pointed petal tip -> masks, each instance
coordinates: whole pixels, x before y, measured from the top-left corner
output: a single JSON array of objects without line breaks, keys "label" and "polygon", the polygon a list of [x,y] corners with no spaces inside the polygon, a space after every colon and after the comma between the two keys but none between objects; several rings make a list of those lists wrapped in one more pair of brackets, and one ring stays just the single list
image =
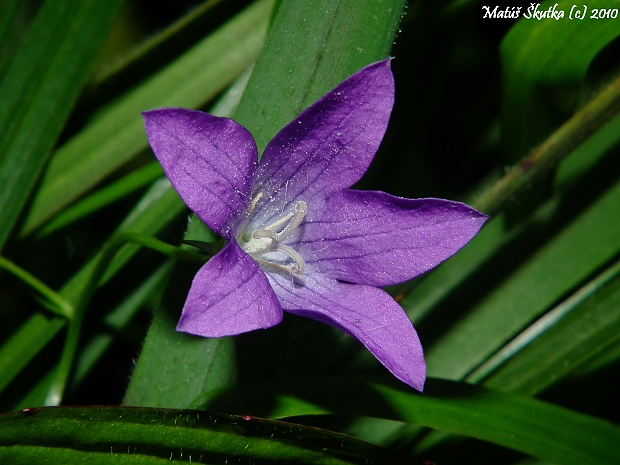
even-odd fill
[{"label": "pointed petal tip", "polygon": [[463,203],[434,198],[418,199],[407,199],[376,191],[359,191],[344,189],[331,196],[319,214],[320,221],[311,221],[303,225],[303,236],[296,237],[296,250],[306,258],[306,266],[313,266],[326,275],[338,280],[351,283],[378,286],[394,285],[411,279],[431,269],[457,252],[478,233],[488,217]]},{"label": "pointed petal tip", "polygon": [[394,87],[394,80],[392,71],[391,66],[392,58],[387,58],[387,59],[380,61],[372,63],[368,65],[352,75],[349,79],[357,77],[365,77],[365,75],[369,75],[376,74],[381,79],[387,80],[384,84],[388,84],[392,87]]},{"label": "pointed petal tip", "polygon": [[358,181],[367,170],[386,132],[394,102],[395,86],[389,59],[370,64],[348,77],[304,111],[283,129],[268,143],[260,162],[255,183],[261,185],[265,198],[275,198],[278,193],[286,190],[293,197],[303,195],[307,198],[326,198],[339,189],[349,187]]},{"label": "pointed petal tip", "polygon": [[426,366],[421,370],[417,370],[413,373],[409,373],[409,376],[400,378],[402,377],[397,376],[397,378],[409,386],[413,388],[421,393],[423,392],[426,378]]},{"label": "pointed petal tip", "polygon": [[200,113],[196,111],[188,109],[172,107],[162,107],[164,108],[159,108],[141,111],[141,115],[145,124],[147,135],[150,139],[157,131],[161,130],[160,124],[168,124],[173,122],[177,119],[185,117],[189,117],[192,113]]},{"label": "pointed petal tip", "polygon": [[141,111],[141,114],[144,120],[157,118],[159,116],[180,116],[185,114],[190,115],[196,113],[204,113],[197,110],[193,110],[184,108],[176,107],[163,107],[147,110]]},{"label": "pointed petal tip", "polygon": [[158,116],[157,115],[161,109],[153,109],[151,110],[146,110],[141,112],[141,115],[146,126],[154,117]]},{"label": "pointed petal tip", "polygon": [[384,355],[378,352],[371,350],[373,354],[388,370],[391,374],[404,383],[418,391],[423,392],[426,376],[426,365],[421,345],[418,339],[418,349],[415,354],[410,354],[410,359],[405,363],[401,359],[399,364],[393,357],[397,350],[392,349],[390,353]]},{"label": "pointed petal tip", "polygon": [[162,112],[163,111],[171,109],[169,108],[157,108],[155,109],[145,110],[141,111],[141,113],[142,117],[146,119],[155,115]]},{"label": "pointed petal tip", "polygon": [[382,64],[383,66],[391,71],[391,65],[393,58],[394,57],[389,57],[376,63],[377,65]]},{"label": "pointed petal tip", "polygon": [[422,345],[411,322],[401,307],[384,291],[374,287],[342,283],[328,278],[323,275],[311,273],[303,282],[296,286],[292,285],[289,280],[279,275],[267,275],[282,306],[287,312],[319,321],[335,327],[355,338],[367,348],[388,371],[401,381],[419,391],[423,390],[426,374],[426,366]]},{"label": "pointed petal tip", "polygon": [[366,70],[374,68],[379,68],[384,67],[390,69],[391,67],[391,63],[393,59],[393,57],[389,57],[382,60],[371,63],[367,65],[363,68],[358,71],[358,73],[363,71]]}]

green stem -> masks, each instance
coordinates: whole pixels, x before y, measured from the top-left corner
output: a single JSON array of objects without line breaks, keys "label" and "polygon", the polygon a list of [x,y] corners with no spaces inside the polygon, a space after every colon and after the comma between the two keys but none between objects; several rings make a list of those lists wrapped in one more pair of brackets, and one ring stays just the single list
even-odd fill
[{"label": "green stem", "polygon": [[74,362],[85,311],[105,272],[119,249],[129,243],[134,243],[162,253],[176,259],[204,263],[208,257],[202,254],[182,249],[168,244],[149,236],[133,232],[126,232],[112,237],[104,246],[100,257],[90,276],[84,289],[77,300],[73,317],[70,321],[67,336],[61,357],[48,392],[44,405],[60,405]]},{"label": "green stem", "polygon": [[50,304],[45,306],[54,313],[69,320],[73,317],[75,309],[72,305],[61,296],[42,282],[28,272],[12,262],[5,258],[0,256],[0,267],[6,270],[21,280],[40,294]]},{"label": "green stem", "polygon": [[536,181],[556,167],[558,163],[612,118],[620,108],[620,77],[618,77],[584,107],[574,115],[529,155],[524,158],[507,172],[505,176],[484,192],[473,203],[474,207],[487,214],[494,214],[502,210],[521,190],[533,185]]}]

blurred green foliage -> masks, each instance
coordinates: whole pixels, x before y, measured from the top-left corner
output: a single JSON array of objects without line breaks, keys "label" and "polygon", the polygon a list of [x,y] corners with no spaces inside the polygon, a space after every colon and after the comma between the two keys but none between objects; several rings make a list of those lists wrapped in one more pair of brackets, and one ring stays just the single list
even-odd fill
[{"label": "blurred green foliage", "polygon": [[[617,15],[620,5],[612,0],[591,0],[584,20],[568,18],[573,2],[557,2],[563,19],[484,18],[483,3],[472,1],[251,0],[68,2],[8,0],[0,4],[0,406],[3,412],[46,404],[81,405],[121,404],[174,408],[217,408],[226,413],[256,413],[349,434],[400,453],[407,464],[419,459],[443,463],[537,463],[528,454],[557,463],[618,463],[620,324],[620,156],[619,18],[591,19],[594,9]],[[154,164],[138,112],[158,106],[183,106],[234,117],[251,129],[261,147],[296,114],[357,69],[391,54],[397,101],[388,132],[370,170],[357,187],[408,197],[439,197],[465,201],[493,215],[480,234],[457,255],[415,281],[389,289],[411,317],[425,347],[430,376],[453,381],[430,380],[428,392],[420,396],[385,381],[385,369],[356,342],[326,325],[291,316],[274,329],[223,339],[200,339],[173,331],[197,263],[168,258],[169,249],[152,238],[177,246],[184,239],[218,241],[195,217],[188,228],[188,211]],[[82,409],[51,414],[0,417],[0,456],[25,462],[42,458],[8,429],[27,418],[30,434],[58,461],[75,460],[52,430],[87,415],[102,422],[101,437],[115,433],[109,411]],[[122,453],[123,460],[159,463],[184,442],[183,435],[170,425],[158,432],[162,441],[146,444],[150,411],[133,411],[126,425],[140,454]],[[310,446],[269,446],[259,428],[246,433],[259,458],[309,463],[322,439],[314,430],[299,430]],[[371,450],[379,463],[395,463],[393,453],[361,448],[330,463],[354,463]],[[239,453],[222,445],[209,452],[222,459]],[[74,433],[81,448],[90,447],[77,428]],[[237,432],[229,432],[221,444],[235,444]],[[333,433],[324,433],[327,444],[340,439]],[[538,11],[552,9],[556,2],[543,2]],[[273,423],[283,435],[287,424]],[[222,416],[222,423],[243,421]]]}]

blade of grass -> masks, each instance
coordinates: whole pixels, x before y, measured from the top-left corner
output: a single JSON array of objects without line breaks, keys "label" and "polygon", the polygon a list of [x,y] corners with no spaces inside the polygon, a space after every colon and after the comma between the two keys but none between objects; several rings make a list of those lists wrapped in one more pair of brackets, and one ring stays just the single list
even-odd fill
[{"label": "blade of grass", "polygon": [[[561,121],[557,121],[557,114],[568,116],[578,104],[578,94],[591,61],[605,46],[620,34],[620,24],[616,21],[601,22],[589,17],[583,20],[553,21],[532,21],[522,17],[506,35],[501,45],[502,67],[504,76],[502,137],[508,165],[515,163],[526,155],[532,147],[538,145]],[[557,3],[557,9],[569,12],[574,2],[566,0],[544,2],[540,5],[540,12]],[[588,8],[615,8],[618,4],[612,0],[594,0],[588,4]]]},{"label": "blade of grass", "polygon": [[32,463],[147,464],[164,464],[173,460],[194,463],[303,464],[334,465],[359,464],[395,465],[416,464],[414,459],[337,433],[282,422],[193,411],[110,407],[71,407],[73,408],[33,409],[0,416],[0,459],[6,463]]},{"label": "blade of grass", "polygon": [[48,0],[42,6],[19,50],[14,56],[0,84],[0,93],[3,97],[0,112],[0,247],[1,250],[35,184],[53,146],[88,76],[97,54],[112,26],[123,0],[94,0],[86,2],[78,0],[57,1]]},{"label": "blade of grass", "polygon": [[188,30],[198,27],[203,27],[206,18],[210,16],[219,4],[223,3],[223,0],[207,0],[191,9],[188,13],[160,32],[140,44],[116,61],[96,73],[89,84],[96,94],[98,87],[105,86],[111,81],[121,80],[126,74],[141,73],[142,69],[148,68],[148,62],[151,57],[156,60],[162,56],[166,56],[171,44],[180,37],[188,33]]},{"label": "blade of grass", "polygon": [[6,65],[11,56],[11,52],[9,49],[9,45],[5,42],[10,35],[13,24],[19,4],[19,0],[8,0],[0,3],[0,79],[1,79]]},{"label": "blade of grass", "polygon": [[[34,313],[20,328],[7,343],[0,348],[0,367],[10,371],[10,376],[1,380],[7,385],[46,345],[55,335],[65,327],[67,320],[59,318],[49,318],[39,313]],[[164,179],[156,182],[117,229],[116,234],[132,231],[148,235],[154,235],[174,218],[183,212],[186,208],[168,181]],[[98,257],[94,257],[59,290],[59,295],[74,306],[78,300],[92,273]],[[112,262],[102,280],[102,284],[106,282],[137,252],[139,246],[127,245],[121,249]],[[43,396],[33,396],[38,399]],[[50,389],[48,385],[46,391]]]},{"label": "blade of grass", "polygon": [[41,295],[41,297],[47,301],[46,307],[58,316],[68,319],[72,317],[74,310],[73,306],[63,298],[38,279],[6,258],[0,256],[0,268],[4,269],[11,273]]},{"label": "blade of grass", "polygon": [[481,382],[490,387],[499,388],[528,395],[534,395],[550,385],[560,381],[567,375],[586,361],[620,339],[620,261],[616,263],[588,283],[563,302],[548,312],[490,358],[466,379],[471,382]]},{"label": "blade of grass", "polygon": [[56,317],[49,317],[40,313],[34,313],[0,348],[0,394],[27,365],[50,341],[66,324],[67,319]]},{"label": "blade of grass", "polygon": [[57,150],[43,179],[24,224],[21,234],[26,236],[66,205],[81,195],[139,152],[148,147],[140,112],[157,107],[175,106],[193,108],[199,108],[217,95],[257,57],[264,37],[272,0],[259,0],[244,10],[225,25],[200,42],[164,69],[102,111],[78,134]]},{"label": "blade of grass", "polygon": [[616,446],[620,440],[620,428],[605,421],[524,396],[492,390],[484,387],[433,379],[428,379],[424,394],[420,394],[401,384],[381,381],[370,381],[366,378],[350,377],[319,378],[318,377],[243,386],[226,392],[212,392],[197,400],[193,406],[231,413],[240,412],[272,418],[322,414],[340,414],[375,417],[422,425],[488,441],[556,463],[567,465],[599,464],[609,465],[620,462],[620,449]]},{"label": "blade of grass", "polygon": [[620,216],[616,215],[620,197],[620,182],[617,182],[587,210],[579,216],[552,240],[515,270],[506,280],[498,285],[475,306],[468,315],[448,329],[436,344],[426,348],[426,357],[430,375],[458,380],[468,374],[508,341],[532,320],[611,259],[620,251],[620,237],[616,233],[620,228]]},{"label": "blade of grass", "polygon": [[79,352],[71,382],[72,389],[79,385],[105,353],[118,333],[122,332],[139,310],[143,307],[147,300],[151,300],[153,295],[161,293],[172,270],[173,261],[168,261],[157,269],[151,276],[142,283],[124,300],[107,314],[103,322],[103,327],[105,331],[95,335],[88,342]]},{"label": "blade of grass", "polygon": [[158,163],[153,162],[131,173],[106,187],[100,189],[56,215],[37,232],[37,237],[43,237],[93,213],[102,208],[111,204],[129,194],[150,184],[163,175],[161,167]]}]

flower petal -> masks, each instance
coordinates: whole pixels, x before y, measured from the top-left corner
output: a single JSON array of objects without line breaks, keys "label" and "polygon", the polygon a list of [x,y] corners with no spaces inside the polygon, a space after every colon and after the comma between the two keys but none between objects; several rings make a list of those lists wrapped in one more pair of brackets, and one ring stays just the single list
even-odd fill
[{"label": "flower petal", "polygon": [[410,321],[400,306],[384,291],[369,286],[341,283],[319,275],[305,276],[302,281],[293,282],[285,276],[273,273],[267,275],[283,307],[288,312],[314,319],[332,325],[356,338],[396,377],[418,390],[422,391],[425,379],[426,370],[421,343]]},{"label": "flower petal", "polygon": [[369,65],[357,72],[300,114],[296,119],[282,129],[267,146],[258,168],[253,190],[255,196],[259,191],[263,193],[262,202],[258,204],[256,216],[263,224],[268,223],[273,212],[282,211],[294,200],[303,195],[303,200],[310,202],[314,197],[325,198],[339,189],[349,187],[359,180],[366,171],[376,152],[385,133],[394,101],[394,83],[389,59]]},{"label": "flower petal", "polygon": [[230,238],[232,222],[249,205],[252,177],[256,171],[257,151],[255,143],[250,133],[244,128],[232,120],[213,116],[202,112],[183,109],[168,108],[144,112],[143,116],[149,141],[168,178],[184,201],[206,224],[222,236]]},{"label": "flower petal", "polygon": [[257,262],[244,252],[234,240],[201,268],[194,278],[176,330],[205,337],[218,337],[238,334],[257,329],[264,329],[280,323],[283,316],[282,309],[264,273],[260,268]]},{"label": "flower petal", "polygon": [[390,285],[408,280],[429,270],[458,251],[476,234],[488,217],[465,204],[439,199],[405,199],[392,196],[383,192],[343,190],[330,197],[321,216],[305,223],[287,243],[298,251],[308,265],[335,279],[348,282],[378,286]]}]

